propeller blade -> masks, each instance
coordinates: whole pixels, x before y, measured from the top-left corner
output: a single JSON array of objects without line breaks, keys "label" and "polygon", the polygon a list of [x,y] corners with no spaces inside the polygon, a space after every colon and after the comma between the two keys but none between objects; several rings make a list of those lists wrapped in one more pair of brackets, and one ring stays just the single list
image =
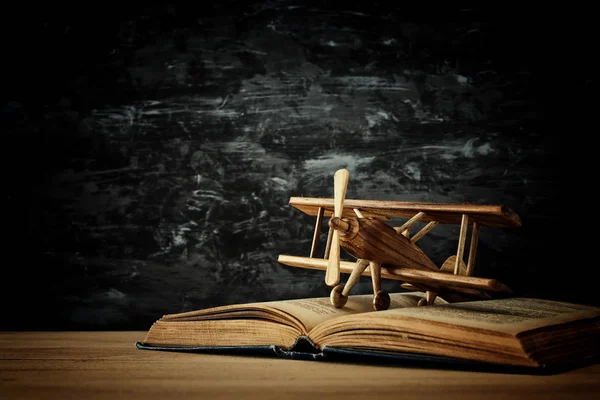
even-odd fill
[{"label": "propeller blade", "polygon": [[339,234],[337,230],[333,232],[332,240],[326,273],[325,278],[325,283],[330,287],[334,286],[338,284],[340,279],[340,253]]},{"label": "propeller blade", "polygon": [[334,216],[340,218],[342,217],[343,211],[343,205],[346,194],[347,186],[349,179],[349,171],[345,169],[341,169],[335,172],[334,179]]},{"label": "propeller blade", "polygon": [[[339,232],[334,229],[327,268],[326,272],[325,281],[328,286],[334,286],[338,284],[340,279],[340,249]],[[343,214],[343,205],[346,194],[347,185],[349,180],[349,171],[345,169],[339,169],[334,175],[334,213],[333,217],[341,218]]]}]

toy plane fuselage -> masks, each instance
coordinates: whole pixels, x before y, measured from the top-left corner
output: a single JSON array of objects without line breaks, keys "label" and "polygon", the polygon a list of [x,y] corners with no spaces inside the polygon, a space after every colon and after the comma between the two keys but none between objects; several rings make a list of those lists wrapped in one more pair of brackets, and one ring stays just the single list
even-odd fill
[{"label": "toy plane fuselage", "polygon": [[330,227],[340,230],[340,244],[349,254],[358,259],[365,259],[390,266],[401,268],[409,267],[421,270],[429,270],[438,271],[437,267],[426,254],[410,242],[406,236],[398,234],[393,228],[382,221],[374,218],[363,218],[347,217],[338,222],[346,224],[343,229],[338,226],[333,226],[338,220],[334,218],[329,223]]}]

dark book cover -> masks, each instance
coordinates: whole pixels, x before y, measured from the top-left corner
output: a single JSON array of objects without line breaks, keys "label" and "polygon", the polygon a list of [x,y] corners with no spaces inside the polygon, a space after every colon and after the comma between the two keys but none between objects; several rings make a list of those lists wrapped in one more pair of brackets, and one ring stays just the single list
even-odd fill
[{"label": "dark book cover", "polygon": [[482,362],[471,360],[425,354],[383,351],[325,346],[321,349],[315,346],[307,336],[300,336],[296,342],[289,350],[273,345],[239,346],[167,346],[151,345],[136,341],[136,348],[145,350],[230,355],[275,357],[299,360],[345,362],[367,365],[381,365],[423,368],[447,369],[518,374],[549,375],[560,373],[597,362],[597,358],[585,360],[579,363],[559,366],[548,366],[544,365],[537,367],[517,366]]}]

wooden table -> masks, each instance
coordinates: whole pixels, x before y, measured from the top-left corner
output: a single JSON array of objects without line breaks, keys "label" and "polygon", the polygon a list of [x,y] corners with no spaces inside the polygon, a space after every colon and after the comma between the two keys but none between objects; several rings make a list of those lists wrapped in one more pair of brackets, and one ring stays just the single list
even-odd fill
[{"label": "wooden table", "polygon": [[47,398],[68,399],[120,398],[135,399],[183,399],[236,398],[287,399],[358,398],[381,399],[473,398],[490,400],[495,398],[562,399],[569,397],[586,398],[600,398],[600,365],[597,364],[561,374],[545,376],[523,375],[429,369],[292,360],[269,358],[175,353],[139,350],[135,347],[135,342],[144,338],[146,332],[0,332],[0,399],[42,399]]}]

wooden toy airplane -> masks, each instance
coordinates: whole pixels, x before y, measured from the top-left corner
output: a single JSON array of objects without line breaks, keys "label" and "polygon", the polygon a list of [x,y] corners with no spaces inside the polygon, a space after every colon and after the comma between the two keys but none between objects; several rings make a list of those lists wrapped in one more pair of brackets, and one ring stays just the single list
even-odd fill
[{"label": "wooden toy airplane", "polygon": [[[332,304],[339,309],[346,304],[349,292],[362,275],[371,276],[374,294],[373,303],[374,310],[386,310],[390,304],[390,297],[381,287],[381,278],[400,280],[404,288],[424,292],[426,297],[419,302],[420,306],[432,304],[438,296],[449,302],[455,302],[490,298],[511,293],[511,289],[497,280],[473,276],[480,226],[507,227],[515,228],[521,226],[520,217],[507,206],[493,205],[449,204],[371,200],[345,200],[349,174],[346,169],[339,169],[334,176],[334,198],[314,198],[292,197],[288,203],[306,214],[317,217],[312,245],[309,257],[279,255],[278,262],[289,266],[325,270],[325,283],[332,288],[330,297]],[[457,254],[450,256],[439,269],[415,243],[438,224],[460,224]],[[316,257],[323,216],[330,217],[327,244],[323,258]],[[382,221],[396,217],[410,218],[400,227],[393,227]],[[472,228],[468,260],[465,265],[463,258],[469,224]],[[340,246],[357,259],[354,263],[340,260]],[[418,221],[428,223],[411,237],[410,229]],[[338,285],[341,272],[351,274],[345,285]]]}]

